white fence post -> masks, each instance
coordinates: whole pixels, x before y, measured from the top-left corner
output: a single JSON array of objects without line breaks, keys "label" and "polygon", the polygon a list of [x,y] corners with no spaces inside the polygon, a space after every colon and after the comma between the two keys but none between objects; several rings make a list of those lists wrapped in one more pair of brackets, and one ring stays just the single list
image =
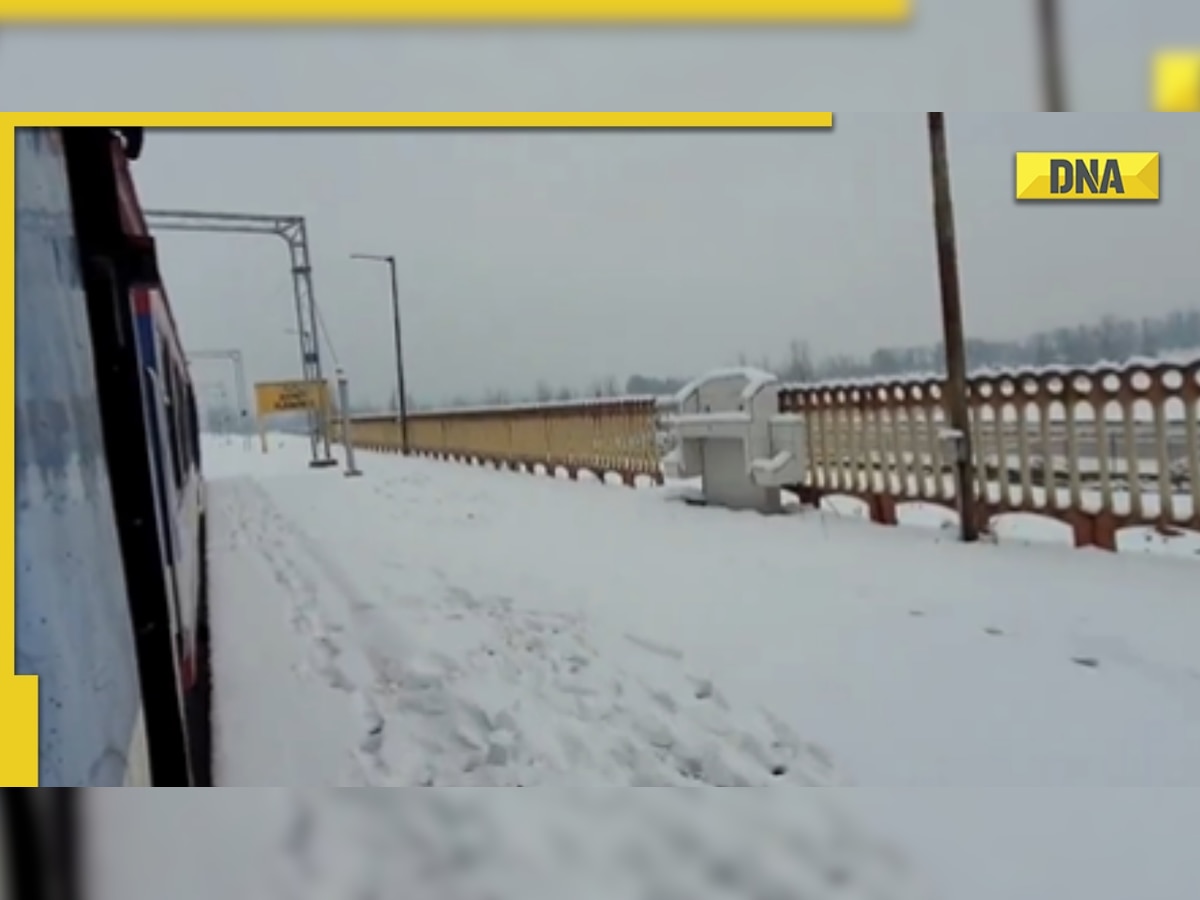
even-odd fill
[{"label": "white fence post", "polygon": [[341,414],[341,426],[342,438],[345,454],[345,470],[344,475],[348,477],[358,476],[362,474],[355,464],[354,449],[351,437],[349,393],[347,377],[343,369],[338,368],[336,373],[339,402]]}]

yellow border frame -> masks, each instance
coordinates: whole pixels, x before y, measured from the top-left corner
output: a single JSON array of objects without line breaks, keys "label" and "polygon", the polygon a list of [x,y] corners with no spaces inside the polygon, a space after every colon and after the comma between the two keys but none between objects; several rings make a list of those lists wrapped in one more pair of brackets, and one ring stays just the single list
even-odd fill
[{"label": "yellow border frame", "polygon": [[0,536],[0,571],[4,580],[0,593],[0,785],[23,787],[38,786],[38,697],[36,676],[15,676],[15,271],[15,216],[14,133],[8,126],[0,129],[0,171],[8,173],[0,184],[0,227],[0,303],[4,303],[0,318],[0,393],[5,401],[0,426],[0,498],[6,534]]},{"label": "yellow border frame", "polygon": [[38,697],[36,676],[15,676],[15,227],[15,130],[20,127],[119,126],[136,121],[144,127],[201,128],[512,129],[829,129],[834,125],[832,112],[471,112],[378,113],[0,113],[0,253],[0,393],[7,402],[0,423],[0,509],[6,529],[0,561],[3,584],[0,594],[0,786],[29,787],[38,785]]},{"label": "yellow border frame", "polygon": [[457,25],[500,24],[646,25],[655,24],[755,24],[898,25],[911,21],[915,0],[556,0],[368,0],[349,0],[339,3],[323,3],[318,0],[261,0],[176,0],[172,4],[139,0],[8,0],[0,11],[0,22],[38,24],[252,23],[273,24],[372,22]]},{"label": "yellow border frame", "polygon": [[1150,71],[1150,87],[1149,108],[1156,112],[1200,112],[1200,47],[1186,48],[1168,48],[1160,50],[1152,57]]},{"label": "yellow border frame", "polygon": [[16,113],[0,112],[0,127],[5,133],[17,127],[116,127],[134,120],[146,128],[295,129],[718,129],[828,129],[833,127],[833,112],[435,112],[104,112]]}]

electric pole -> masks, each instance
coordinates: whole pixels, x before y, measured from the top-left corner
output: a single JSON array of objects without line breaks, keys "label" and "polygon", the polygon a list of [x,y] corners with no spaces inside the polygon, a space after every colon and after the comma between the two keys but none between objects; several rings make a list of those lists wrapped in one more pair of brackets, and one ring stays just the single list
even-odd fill
[{"label": "electric pole", "polygon": [[1037,26],[1041,65],[1041,74],[1044,112],[1066,112],[1065,80],[1063,71],[1062,44],[1060,25],[1060,12],[1058,0],[1036,0]]},{"label": "electric pole", "polygon": [[935,228],[943,323],[946,371],[945,410],[949,424],[949,441],[955,448],[956,495],[961,526],[961,538],[965,543],[979,540],[969,413],[967,395],[965,345],[953,214],[943,112],[928,112],[927,116],[930,144]]}]

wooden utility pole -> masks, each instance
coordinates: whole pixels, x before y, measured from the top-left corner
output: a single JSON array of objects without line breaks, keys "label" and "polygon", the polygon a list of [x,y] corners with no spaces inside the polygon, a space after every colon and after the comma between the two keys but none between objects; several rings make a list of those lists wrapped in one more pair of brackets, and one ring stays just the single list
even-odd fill
[{"label": "wooden utility pole", "polygon": [[1035,0],[1037,12],[1037,26],[1040,51],[1043,101],[1043,109],[1047,112],[1067,112],[1067,106],[1063,68],[1059,7],[1058,0]]},{"label": "wooden utility pole", "polygon": [[965,345],[958,272],[955,231],[949,179],[944,120],[943,112],[928,112],[927,116],[930,144],[935,226],[947,375],[944,400],[950,435],[949,441],[955,448],[956,493],[961,525],[961,539],[965,542],[978,541],[979,523],[977,518],[973,458],[967,395]]}]

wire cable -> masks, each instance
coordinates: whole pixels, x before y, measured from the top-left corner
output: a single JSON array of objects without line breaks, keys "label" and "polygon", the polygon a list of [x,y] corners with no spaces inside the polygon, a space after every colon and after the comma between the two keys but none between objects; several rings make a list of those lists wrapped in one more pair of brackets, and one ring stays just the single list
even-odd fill
[{"label": "wire cable", "polygon": [[336,368],[341,368],[340,361],[335,349],[319,305],[314,302],[313,307],[316,314],[317,324],[320,331],[324,338],[328,350]]}]

